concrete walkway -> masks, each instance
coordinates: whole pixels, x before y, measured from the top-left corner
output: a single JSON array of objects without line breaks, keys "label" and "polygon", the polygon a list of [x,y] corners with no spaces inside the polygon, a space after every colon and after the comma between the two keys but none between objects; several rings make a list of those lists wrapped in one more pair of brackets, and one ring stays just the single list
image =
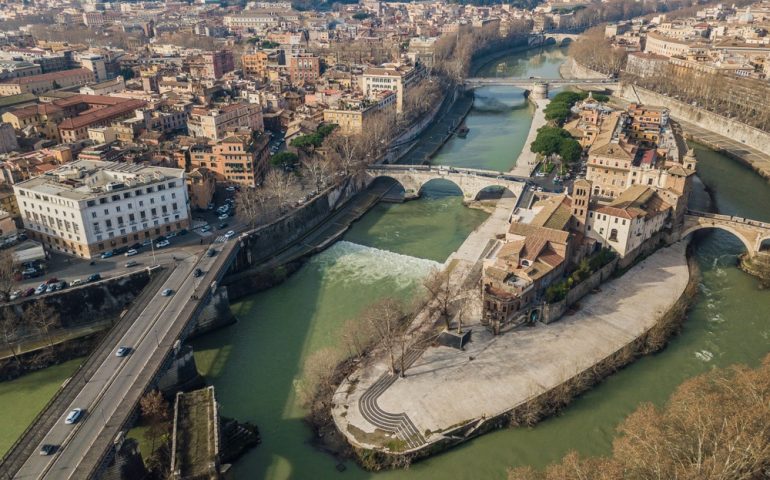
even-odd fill
[{"label": "concrete walkway", "polygon": [[514,175],[525,177],[531,176],[538,162],[535,154],[530,149],[530,145],[536,138],[538,129],[547,124],[547,122],[544,116],[544,109],[550,103],[550,99],[531,100],[535,103],[536,109],[534,113],[532,123],[522,151],[517,160],[515,165],[510,173]]},{"label": "concrete walkway", "polygon": [[504,196],[497,201],[494,210],[490,216],[469,235],[457,251],[451,254],[445,263],[446,266],[453,260],[461,260],[469,263],[473,265],[481,258],[490,240],[495,239],[497,235],[507,231],[511,214],[517,203],[517,197],[511,196]]},{"label": "concrete walkway", "polygon": [[[447,347],[430,347],[408,368],[405,378],[397,378],[372,400],[378,411],[408,416],[411,429],[420,433],[420,443],[430,444],[445,438],[441,432],[501,414],[558,385],[609,356],[646,332],[664,312],[674,305],[686,288],[689,277],[684,244],[680,243],[653,254],[621,277],[603,285],[600,293],[583,298],[579,312],[552,324],[526,327],[494,337],[478,324],[469,326],[472,330],[472,339],[463,352]],[[398,437],[385,432],[366,420],[360,409],[360,398],[388,371],[386,362],[380,361],[354,373],[335,393],[333,416],[338,427],[352,444],[366,448],[382,448]],[[412,449],[412,442],[405,442],[406,449]]]}]

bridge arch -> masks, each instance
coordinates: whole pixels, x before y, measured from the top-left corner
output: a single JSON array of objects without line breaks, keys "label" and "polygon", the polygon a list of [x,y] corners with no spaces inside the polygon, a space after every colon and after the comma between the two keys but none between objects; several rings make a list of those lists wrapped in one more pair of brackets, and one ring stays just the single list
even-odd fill
[{"label": "bridge arch", "polygon": [[466,196],[467,199],[474,200],[478,200],[484,191],[489,192],[493,190],[503,190],[500,198],[505,197],[517,197],[517,193],[508,185],[503,183],[490,183],[490,184],[468,193]]},{"label": "bridge arch", "polygon": [[740,232],[727,225],[715,223],[713,224],[698,224],[690,226],[682,232],[681,238],[684,238],[696,231],[707,229],[718,229],[730,233],[742,243],[746,249],[749,256],[753,256],[758,251],[758,245],[754,245],[751,240],[747,238]]}]

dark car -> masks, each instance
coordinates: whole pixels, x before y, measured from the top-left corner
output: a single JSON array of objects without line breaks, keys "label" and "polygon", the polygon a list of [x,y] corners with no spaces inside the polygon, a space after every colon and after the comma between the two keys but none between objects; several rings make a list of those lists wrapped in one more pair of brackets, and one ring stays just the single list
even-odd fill
[{"label": "dark car", "polygon": [[212,257],[216,255],[216,250],[214,249],[209,249],[206,254],[208,257]]},{"label": "dark car", "polygon": [[224,229],[228,227],[230,225],[226,222],[221,222],[218,226],[219,229]]},{"label": "dark car", "polygon": [[197,278],[198,277],[202,276],[203,273],[201,269],[200,268],[196,268],[193,273],[193,276]]},{"label": "dark car", "polygon": [[113,250],[113,251],[115,255],[119,255],[123,254],[128,251],[128,247],[127,247],[123,246],[125,247],[120,247]]},{"label": "dark car", "polygon": [[96,273],[89,275],[86,280],[86,282],[93,282],[101,280],[101,277],[99,273]]},{"label": "dark car", "polygon": [[35,291],[35,289],[33,288],[29,288],[23,292],[22,296],[24,297],[28,297],[34,295]]},{"label": "dark car", "polygon": [[188,232],[188,230],[186,229],[182,229],[178,231],[178,235],[181,236],[183,236],[187,234]]},{"label": "dark car", "polygon": [[39,453],[42,456],[46,456],[50,455],[54,453],[58,450],[58,446],[57,445],[47,444],[42,444]]},{"label": "dark car", "polygon": [[134,250],[140,250],[143,246],[143,244],[141,243],[136,243],[132,245],[131,245],[129,249],[129,250],[133,249]]}]

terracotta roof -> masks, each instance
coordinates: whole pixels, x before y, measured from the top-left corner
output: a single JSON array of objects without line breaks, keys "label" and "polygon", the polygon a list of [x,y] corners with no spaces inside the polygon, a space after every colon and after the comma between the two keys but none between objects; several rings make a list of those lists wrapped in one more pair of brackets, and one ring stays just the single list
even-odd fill
[{"label": "terracotta roof", "polygon": [[87,74],[88,75],[93,75],[90,70],[83,68],[78,68],[80,69],[66,70],[25,77],[11,79],[1,83],[8,84],[20,84],[18,85],[33,83],[43,81],[53,81],[69,77]]},{"label": "terracotta roof", "polygon": [[541,237],[547,241],[562,244],[566,244],[569,238],[569,232],[529,224],[525,224],[516,222],[511,224],[508,231],[511,234],[522,236],[527,238],[537,236]]},{"label": "terracotta roof", "polygon": [[129,100],[118,104],[96,109],[89,110],[76,117],[64,120],[59,126],[60,130],[76,129],[88,126],[101,121],[105,121],[118,116],[125,114],[141,107],[145,106],[145,102],[140,100]]}]

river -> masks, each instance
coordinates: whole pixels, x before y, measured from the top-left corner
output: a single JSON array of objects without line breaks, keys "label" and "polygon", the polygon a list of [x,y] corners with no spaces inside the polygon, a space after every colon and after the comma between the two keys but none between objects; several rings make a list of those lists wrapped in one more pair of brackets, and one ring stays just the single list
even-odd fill
[{"label": "river", "polygon": [[[417,293],[422,276],[442,262],[487,215],[463,206],[457,189],[437,181],[429,183],[422,199],[402,204],[380,204],[358,221],[340,242],[316,256],[283,284],[231,305],[239,323],[193,341],[199,368],[214,387],[223,415],[258,424],[264,442],[235,464],[236,479],[298,479],[375,478],[390,479],[504,479],[507,467],[530,464],[538,468],[560,459],[570,448],[586,454],[608,454],[617,424],[641,402],[663,403],[682,380],[713,367],[741,362],[755,365],[768,351],[770,327],[760,313],[770,311],[770,294],[757,289],[757,281],[735,267],[743,245],[727,233],[716,232],[699,241],[694,254],[703,271],[700,291],[683,329],[662,352],[640,359],[576,400],[562,414],[530,429],[507,429],[485,435],[435,457],[419,462],[406,471],[368,473],[347,461],[347,472],[338,473],[333,459],[308,444],[312,432],[301,422],[304,412],[296,400],[295,385],[307,356],[319,348],[339,345],[343,324],[353,319],[379,298],[390,295],[406,300]],[[479,101],[468,117],[469,137],[450,141],[434,159],[437,163],[508,170],[520,151],[532,117],[517,88],[479,88]],[[765,181],[740,164],[698,146],[699,175],[714,191],[719,211],[769,221],[770,190]],[[508,70],[519,76],[554,77],[565,52],[556,48],[504,57],[482,70],[486,75]],[[64,371],[36,380],[41,407],[47,399],[41,386],[60,384],[68,373]],[[8,387],[0,390],[0,405],[13,412],[19,395]],[[22,417],[11,429],[19,433],[26,426]]]}]

